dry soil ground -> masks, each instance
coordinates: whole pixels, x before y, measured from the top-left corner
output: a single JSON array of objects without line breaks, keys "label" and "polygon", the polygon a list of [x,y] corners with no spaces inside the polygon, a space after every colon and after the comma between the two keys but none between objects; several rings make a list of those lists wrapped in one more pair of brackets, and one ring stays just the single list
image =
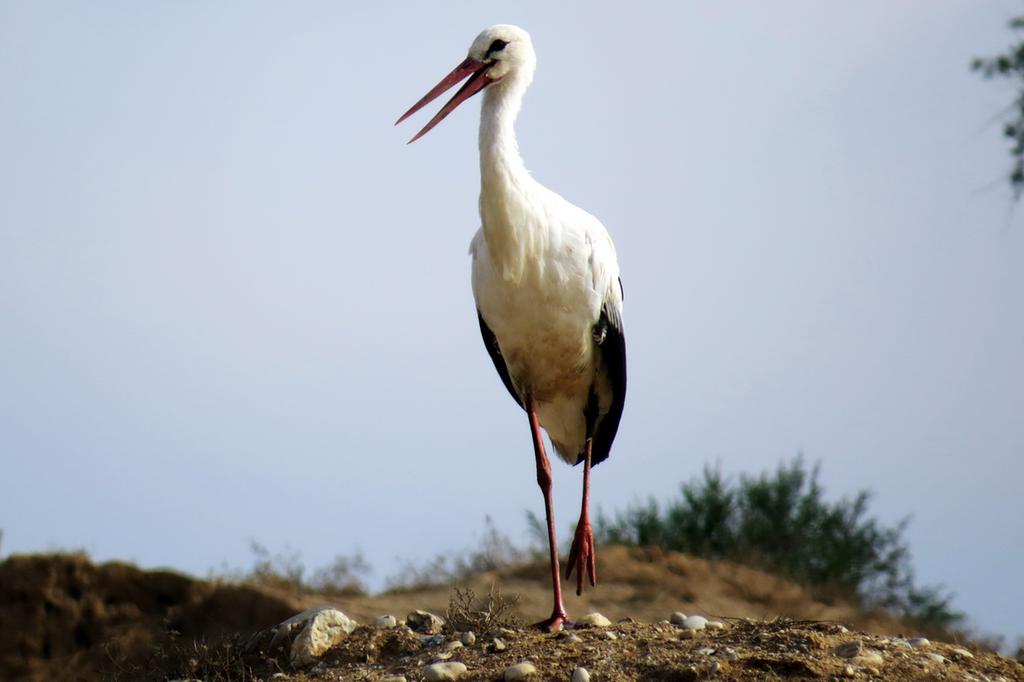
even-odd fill
[{"label": "dry soil ground", "polygon": [[[318,665],[295,669],[281,652],[245,648],[240,644],[309,606],[330,603],[364,625],[387,613],[402,619],[414,608],[444,614],[453,598],[450,585],[376,595],[315,595],[269,586],[203,581],[169,571],[145,571],[121,562],[96,565],[80,554],[14,556],[0,563],[0,681],[9,682],[64,680],[163,680],[188,677],[205,680],[382,680],[399,674],[411,682],[424,679],[429,663],[462,661],[468,668],[464,679],[499,680],[510,665],[528,660],[539,670],[532,679],[569,679],[576,666],[586,667],[593,680],[881,679],[1024,680],[1024,666],[1012,659],[980,650],[943,633],[922,633],[883,615],[863,612],[841,600],[827,600],[783,579],[727,562],[710,562],[661,551],[607,547],[599,555],[599,585],[578,598],[570,593],[566,604],[574,616],[598,610],[614,623],[609,627],[581,629],[571,633],[543,634],[503,622],[477,627],[475,643],[451,650],[444,645],[458,636],[449,631],[425,644],[424,637],[401,626],[390,629],[361,626],[326,653]],[[496,584],[505,598],[518,597],[512,616],[535,621],[550,611],[545,566],[541,562],[472,577],[462,585],[483,596]],[[720,618],[727,627],[703,631],[690,638],[665,621],[675,611]],[[898,638],[928,635],[933,643],[914,649]],[[504,649],[496,650],[494,638],[502,639]]]}]

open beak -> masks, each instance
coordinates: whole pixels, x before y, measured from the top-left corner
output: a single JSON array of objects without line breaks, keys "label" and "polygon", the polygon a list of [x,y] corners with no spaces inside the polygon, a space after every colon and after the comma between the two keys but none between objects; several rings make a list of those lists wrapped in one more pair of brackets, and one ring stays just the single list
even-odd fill
[{"label": "open beak", "polygon": [[474,95],[494,81],[486,76],[486,70],[490,63],[479,61],[468,57],[453,70],[432,89],[397,120],[395,125],[400,123],[432,101],[468,76],[469,78],[448,102],[437,113],[409,142],[410,144],[426,134],[460,104]]}]

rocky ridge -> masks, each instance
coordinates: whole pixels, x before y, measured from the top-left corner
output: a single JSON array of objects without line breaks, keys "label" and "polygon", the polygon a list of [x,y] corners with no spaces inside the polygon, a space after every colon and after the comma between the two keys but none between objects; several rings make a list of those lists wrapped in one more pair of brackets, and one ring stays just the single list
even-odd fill
[{"label": "rocky ridge", "polygon": [[[252,663],[249,674],[285,681],[336,680],[407,682],[422,680],[644,680],[897,680],[954,680],[1000,682],[1024,680],[1024,665],[1007,657],[917,637],[911,638],[876,635],[853,631],[840,624],[817,621],[732,619],[720,620],[677,613],[658,623],[640,623],[625,619],[613,624],[600,614],[588,614],[575,629],[546,634],[527,627],[501,627],[485,633],[457,632],[443,624],[443,619],[434,615],[426,628],[422,611],[415,611],[406,620],[387,627],[373,625],[357,627],[339,637],[311,666],[305,653],[279,639],[278,628],[271,628],[246,644],[245,655]],[[304,616],[310,625],[329,610],[314,610]],[[278,644],[265,649],[261,643],[270,641]],[[340,613],[331,619],[348,620]]]}]

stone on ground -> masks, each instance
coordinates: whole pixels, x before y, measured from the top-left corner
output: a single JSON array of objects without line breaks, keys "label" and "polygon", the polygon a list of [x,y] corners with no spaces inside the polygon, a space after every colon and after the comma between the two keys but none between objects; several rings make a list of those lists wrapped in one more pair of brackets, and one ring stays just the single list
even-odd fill
[{"label": "stone on ground", "polygon": [[443,662],[427,665],[424,671],[424,679],[427,682],[443,682],[460,679],[468,670],[466,665],[460,662]]},{"label": "stone on ground", "polygon": [[374,623],[374,626],[378,628],[387,629],[393,628],[397,626],[397,620],[394,616],[389,614],[377,618]]},{"label": "stone on ground", "polygon": [[705,617],[697,615],[691,615],[693,616],[686,617],[680,625],[681,628],[688,630],[704,630],[707,626],[708,621]]},{"label": "stone on ground", "polygon": [[299,667],[310,665],[357,627],[357,623],[339,610],[329,607],[319,607],[305,611],[290,618],[279,625],[274,636],[274,640],[291,639],[290,658],[292,665]]},{"label": "stone on ground", "polygon": [[581,667],[577,667],[572,673],[571,682],[590,682],[590,675],[586,668]]},{"label": "stone on ground", "polygon": [[855,656],[851,658],[851,663],[862,666],[878,668],[884,664],[884,660],[880,652],[870,649],[865,649]]},{"label": "stone on ground", "polygon": [[611,621],[600,613],[596,612],[592,612],[585,615],[576,621],[576,627],[606,627],[611,625]]},{"label": "stone on ground", "polygon": [[415,610],[407,615],[406,622],[409,628],[415,632],[426,634],[432,634],[439,633],[444,625],[444,619],[434,614],[420,610]]},{"label": "stone on ground", "polygon": [[852,658],[860,654],[862,647],[860,640],[853,640],[855,641],[846,642],[837,646],[832,652],[837,656],[843,658]]},{"label": "stone on ground", "polygon": [[536,673],[536,668],[531,662],[521,662],[508,667],[504,672],[503,679],[507,682],[514,682],[520,680],[524,680]]}]

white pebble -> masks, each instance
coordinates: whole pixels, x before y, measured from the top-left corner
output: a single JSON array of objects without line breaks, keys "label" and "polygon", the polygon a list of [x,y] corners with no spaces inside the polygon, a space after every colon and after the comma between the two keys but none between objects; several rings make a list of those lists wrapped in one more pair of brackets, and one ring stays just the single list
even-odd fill
[{"label": "white pebble", "polygon": [[704,630],[707,625],[707,620],[704,616],[694,615],[685,618],[681,625],[682,628],[688,630]]},{"label": "white pebble", "polygon": [[507,668],[504,673],[504,680],[511,682],[526,679],[536,672],[536,668],[531,662],[522,662],[513,665]]},{"label": "white pebble", "polygon": [[884,660],[880,652],[868,649],[863,651],[858,655],[851,658],[851,663],[856,665],[877,667],[884,664]]},{"label": "white pebble", "polygon": [[716,620],[709,620],[706,626],[708,629],[719,630],[724,630],[726,626],[722,621]]},{"label": "white pebble", "polygon": [[424,679],[428,682],[444,682],[458,679],[468,671],[467,666],[460,662],[445,662],[441,663],[436,663],[426,666]]},{"label": "white pebble", "polygon": [[461,641],[464,645],[469,646],[475,643],[476,637],[473,631],[465,631],[461,636]]},{"label": "white pebble", "polygon": [[697,650],[697,653],[707,656],[710,656],[714,654],[716,650],[713,648],[708,647],[704,647]]},{"label": "white pebble", "polygon": [[614,632],[610,631],[606,631],[603,633],[605,638],[609,640],[613,640],[613,641],[618,639],[618,635]]},{"label": "white pebble", "polygon": [[581,667],[577,667],[572,674],[571,682],[590,682],[590,674],[585,668]]},{"label": "white pebble", "polygon": [[933,662],[942,664],[947,662],[947,659],[943,656],[939,654],[931,652],[926,652],[924,655],[927,659]]},{"label": "white pebble", "polygon": [[911,647],[918,648],[926,647],[930,645],[930,640],[924,637],[910,638],[907,642]]},{"label": "white pebble", "polygon": [[576,627],[606,627],[611,625],[611,621],[600,613],[594,612],[585,615],[576,621]]},{"label": "white pebble", "polygon": [[503,651],[506,649],[506,645],[502,639],[496,637],[493,641],[492,645],[495,651]]},{"label": "white pebble", "polygon": [[458,640],[454,640],[444,643],[443,649],[447,651],[452,651],[456,649],[461,648],[464,646],[462,642]]},{"label": "white pebble", "polygon": [[726,648],[722,650],[722,658],[728,661],[736,661],[739,657],[736,651],[730,648]]},{"label": "white pebble", "polygon": [[676,625],[681,625],[686,620],[687,616],[683,613],[678,611],[671,614],[669,622]]},{"label": "white pebble", "polygon": [[388,614],[375,619],[374,626],[378,628],[387,629],[393,628],[397,626],[397,620],[395,616]]}]

